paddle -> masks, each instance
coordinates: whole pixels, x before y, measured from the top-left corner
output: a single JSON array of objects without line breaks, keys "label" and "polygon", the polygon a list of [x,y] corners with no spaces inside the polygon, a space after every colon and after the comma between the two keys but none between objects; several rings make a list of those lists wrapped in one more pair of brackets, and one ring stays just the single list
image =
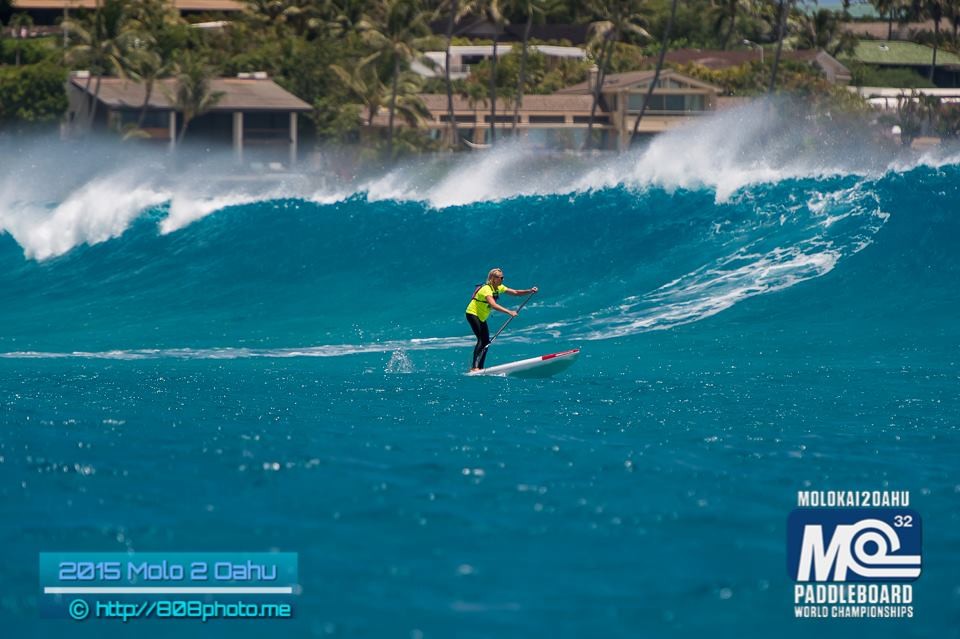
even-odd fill
[{"label": "paddle", "polygon": [[[485,351],[502,332],[507,326],[516,316],[515,315],[508,318],[500,328],[493,336],[488,344],[484,346],[481,352]],[[536,293],[535,291],[529,294],[517,309],[517,315],[526,304]]]}]

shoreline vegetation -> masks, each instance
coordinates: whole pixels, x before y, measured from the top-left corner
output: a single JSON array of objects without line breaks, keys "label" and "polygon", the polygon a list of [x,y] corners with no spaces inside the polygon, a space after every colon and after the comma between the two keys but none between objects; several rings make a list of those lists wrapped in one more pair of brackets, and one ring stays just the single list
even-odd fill
[{"label": "shoreline vegetation", "polygon": [[[114,136],[132,145],[143,139],[151,93],[172,79],[176,88],[167,96],[179,114],[176,140],[190,140],[190,123],[216,105],[221,96],[211,89],[211,79],[260,71],[313,109],[296,125],[303,150],[341,145],[368,159],[387,160],[410,154],[468,150],[459,141],[455,116],[441,136],[422,126],[429,114],[420,95],[446,94],[452,115],[454,96],[491,110],[489,123],[516,116],[522,96],[547,95],[598,76],[592,86],[600,88],[609,75],[639,70],[674,71],[720,88],[722,96],[749,99],[771,94],[793,96],[821,117],[854,117],[886,131],[896,128],[904,145],[921,136],[948,138],[960,135],[960,107],[920,92],[899,100],[895,111],[877,112],[864,98],[844,85],[829,82],[817,67],[782,55],[786,51],[824,51],[848,66],[854,86],[933,88],[937,55],[959,53],[960,8],[938,0],[928,0],[908,6],[883,0],[872,0],[873,9],[893,26],[931,19],[935,32],[913,32],[913,41],[932,47],[928,78],[910,69],[874,68],[853,58],[858,39],[844,24],[851,19],[846,10],[819,9],[787,0],[413,0],[246,0],[240,13],[181,15],[168,0],[97,0],[94,9],[72,10],[44,25],[6,0],[0,2],[0,137],[66,131],[68,73],[86,70],[86,89],[92,97],[88,124],[94,124],[102,78],[117,77],[142,84],[147,94],[135,122],[126,122]],[[756,50],[756,59],[720,68],[665,62],[665,52],[679,49]],[[493,45],[494,54],[472,65],[468,75],[450,78],[450,45]],[[586,35],[585,43],[530,38],[532,25],[578,25]],[[549,61],[530,45],[582,46],[586,57]],[[447,52],[446,64],[429,78],[411,69],[428,51]],[[489,37],[468,38],[458,35],[469,22],[486,25]],[[491,126],[489,143],[509,138],[510,130]],[[593,91],[592,129],[601,91]],[[588,132],[582,151],[589,151],[594,137]],[[507,37],[507,27],[522,37]],[[644,111],[633,126],[635,136]]]}]

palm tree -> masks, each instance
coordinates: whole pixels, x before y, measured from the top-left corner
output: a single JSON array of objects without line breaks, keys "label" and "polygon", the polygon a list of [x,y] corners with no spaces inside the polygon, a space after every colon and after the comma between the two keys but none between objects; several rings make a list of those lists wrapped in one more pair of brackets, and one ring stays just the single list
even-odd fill
[{"label": "palm tree", "polygon": [[328,66],[366,113],[365,124],[369,130],[373,127],[374,119],[382,105],[383,98],[387,90],[379,75],[376,63],[379,54],[375,53],[362,59],[348,71],[339,65],[333,64]]},{"label": "palm tree", "polygon": [[387,153],[392,158],[395,114],[397,104],[398,86],[401,73],[418,54],[420,49],[426,42],[425,37],[428,33],[426,22],[427,13],[422,9],[417,0],[385,0],[375,6],[375,12],[364,17],[358,25],[363,39],[367,45],[372,47],[378,57],[392,67],[388,125]]},{"label": "palm tree", "polygon": [[592,131],[596,112],[614,48],[622,35],[630,34],[644,38],[650,38],[649,34],[641,25],[646,19],[644,15],[637,12],[635,3],[630,0],[600,0],[594,10],[606,19],[591,24],[590,30],[593,34],[591,41],[593,49],[599,43],[600,49],[598,58],[601,62],[598,70],[596,82],[593,88],[593,97],[586,138],[584,142],[584,149],[589,149],[592,142]]},{"label": "palm tree", "polygon": [[728,50],[735,35],[738,15],[742,12],[749,14],[753,12],[750,0],[720,0],[718,5],[711,7],[710,11],[713,34],[720,39],[722,50]]},{"label": "palm tree", "polygon": [[857,43],[857,38],[852,34],[844,30],[837,13],[826,9],[821,9],[811,14],[802,14],[798,16],[799,22],[799,32],[796,39],[797,47],[803,49],[822,49],[832,56],[836,57],[841,54],[848,54],[853,52]]},{"label": "palm tree", "polygon": [[940,23],[944,16],[944,4],[943,0],[923,0],[921,8],[923,15],[930,18],[934,23],[934,34],[932,50],[932,59],[928,79],[932,84],[934,77],[939,41]]},{"label": "palm tree", "polygon": [[956,47],[958,39],[958,28],[960,28],[960,3],[956,2],[948,2],[945,6],[945,16],[948,20],[952,28],[952,41],[955,47]]},{"label": "palm tree", "polygon": [[132,41],[128,72],[130,76],[144,84],[145,93],[136,127],[142,128],[156,81],[172,72],[175,66],[174,55],[175,49],[171,46],[162,46],[161,43],[174,27],[183,23],[178,13],[167,0],[140,0],[130,5],[130,14],[131,28],[135,34]]},{"label": "palm tree", "polygon": [[10,19],[9,26],[13,34],[15,41],[15,65],[19,67],[21,60],[21,42],[26,30],[33,26],[34,22],[30,15],[22,12],[13,15]]},{"label": "palm tree", "polygon": [[92,75],[88,77],[87,92],[89,92],[90,77],[95,77],[95,85],[87,128],[92,128],[95,118],[102,76],[111,72],[121,78],[126,77],[129,65],[128,52],[132,39],[136,37],[136,33],[128,19],[125,0],[105,0],[103,5],[97,0],[96,8],[91,20],[87,22],[68,20],[63,23],[63,28],[74,43],[67,52],[66,59],[69,64],[87,64]]},{"label": "palm tree", "polygon": [[299,37],[310,35],[328,34],[340,26],[346,17],[339,13],[339,8],[335,2],[317,2],[313,0],[245,0],[245,16],[261,31],[271,31],[278,37],[293,35]]},{"label": "palm tree", "polygon": [[422,101],[420,94],[423,90],[423,78],[414,72],[410,71],[403,71],[397,84],[397,95],[395,103],[396,114],[405,121],[408,126],[416,128],[421,126],[431,118],[431,114]]},{"label": "palm tree", "polygon": [[452,40],[456,22],[473,9],[474,0],[449,0],[449,7],[446,31],[444,72],[445,76],[445,87],[447,99],[449,134],[451,147],[456,148],[458,141],[458,136],[453,99],[453,87],[450,73]]},{"label": "palm tree", "polygon": [[776,79],[779,63],[782,53],[783,42],[786,29],[787,17],[790,11],[791,5],[791,0],[779,0],[778,27],[778,31],[777,46],[773,63],[772,68],[770,81],[768,89],[768,93],[773,93],[776,85]]},{"label": "palm tree", "polygon": [[186,52],[176,66],[176,80],[174,96],[170,96],[175,108],[182,113],[182,123],[177,139],[177,146],[181,144],[191,121],[207,112],[215,106],[223,96],[223,92],[213,91],[211,83],[213,72],[203,59],[195,57],[192,53]]},{"label": "palm tree", "polygon": [[888,30],[887,41],[892,40],[892,27],[895,15],[897,14],[902,5],[902,0],[871,0],[871,4],[877,11],[880,16],[886,16],[888,24]]},{"label": "palm tree", "polygon": [[671,9],[665,29],[656,67],[654,75],[649,85],[638,115],[634,123],[627,147],[631,146],[634,138],[638,132],[640,123],[654,92],[659,80],[669,42],[672,29],[675,20],[678,0],[672,0]]},{"label": "palm tree", "polygon": [[490,119],[489,126],[490,136],[489,143],[494,145],[496,132],[496,105],[497,93],[496,88],[498,53],[498,41],[503,28],[508,22],[501,10],[500,0],[479,0],[479,5],[492,27],[493,43],[489,84]]},{"label": "palm tree", "polygon": [[521,59],[515,98],[512,129],[515,133],[519,120],[519,111],[522,103],[526,80],[526,71],[529,49],[528,42],[535,14],[543,14],[545,10],[543,0],[513,0],[512,5],[526,15],[526,21],[522,40]]}]

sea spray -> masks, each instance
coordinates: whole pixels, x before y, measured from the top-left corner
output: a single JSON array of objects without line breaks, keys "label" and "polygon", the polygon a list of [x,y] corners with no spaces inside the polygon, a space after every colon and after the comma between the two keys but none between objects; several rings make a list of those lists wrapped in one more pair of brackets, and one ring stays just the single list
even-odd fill
[{"label": "sea spray", "polygon": [[394,374],[401,373],[406,374],[411,373],[415,370],[413,364],[408,354],[404,349],[398,349],[393,352],[384,369],[384,373]]}]

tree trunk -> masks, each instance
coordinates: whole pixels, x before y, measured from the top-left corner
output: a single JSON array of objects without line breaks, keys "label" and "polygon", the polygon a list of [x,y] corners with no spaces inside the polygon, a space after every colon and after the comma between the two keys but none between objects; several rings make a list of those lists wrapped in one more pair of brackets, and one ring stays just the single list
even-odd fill
[{"label": "tree trunk", "polygon": [[497,50],[499,31],[499,27],[496,27],[494,35],[491,71],[489,86],[490,110],[490,137],[489,144],[494,144],[496,134],[495,130],[496,120],[496,79],[497,57]]},{"label": "tree trunk", "polygon": [[627,147],[630,148],[634,138],[638,132],[640,123],[649,103],[659,79],[669,42],[672,29],[675,19],[678,0],[672,0],[671,7],[671,11],[665,29],[655,72],[653,79],[649,86],[639,113],[629,138]]},{"label": "tree trunk", "polygon": [[737,13],[737,0],[728,0],[730,3],[730,24],[724,39],[723,46],[723,50],[727,50],[731,39],[735,30],[735,24]]},{"label": "tree trunk", "polygon": [[934,21],[934,38],[932,54],[932,60],[929,75],[929,81],[933,83],[936,64],[939,36],[939,18]]},{"label": "tree trunk", "polygon": [[605,79],[605,69],[612,55],[613,43],[617,37],[610,38],[610,34],[615,32],[615,29],[604,36],[604,41],[601,51],[601,66],[598,70],[596,84],[594,88],[591,110],[588,123],[587,135],[582,149],[589,150],[592,144],[592,132],[596,109],[599,101]]},{"label": "tree trunk", "polygon": [[784,35],[790,4],[790,0],[780,0],[780,11],[778,31],[778,43],[773,63],[770,81],[768,89],[768,93],[773,93],[775,88],[779,62],[781,57]]},{"label": "tree trunk", "polygon": [[528,54],[528,42],[533,20],[533,11],[531,5],[528,15],[523,38],[521,62],[517,87],[517,92],[514,109],[512,129],[515,135],[519,120],[519,112],[522,102],[526,77],[526,69]]},{"label": "tree trunk", "polygon": [[101,0],[96,0],[95,5],[93,42],[94,58],[95,71],[97,75],[95,92],[91,106],[88,124],[88,131],[92,131],[97,107],[97,103],[99,95],[101,76],[102,72],[100,68],[102,52],[100,47],[101,25]]},{"label": "tree trunk", "polygon": [[888,13],[888,33],[887,40],[890,41],[892,40],[892,26],[893,22],[894,10],[892,6]]},{"label": "tree trunk", "polygon": [[393,144],[394,124],[395,110],[397,91],[398,78],[400,70],[400,62],[399,57],[395,57],[391,91],[391,96],[388,121],[388,141],[387,148],[389,157],[393,158]]},{"label": "tree trunk", "polygon": [[99,93],[101,86],[102,75],[98,71],[96,78],[95,88],[92,103],[88,124],[88,130],[91,131],[93,130],[98,103]]},{"label": "tree trunk", "polygon": [[182,122],[181,126],[180,131],[177,138],[177,147],[179,148],[182,143],[189,124],[192,119],[191,117],[188,117],[186,111],[182,115]]},{"label": "tree trunk", "polygon": [[142,127],[145,118],[152,92],[154,81],[152,78],[146,81],[145,86],[145,98],[138,118],[137,125],[138,130]]},{"label": "tree trunk", "polygon": [[450,50],[458,4],[458,0],[451,0],[451,7],[450,14],[447,26],[445,58],[445,80],[448,110],[450,142],[452,148],[458,147],[458,137],[457,126],[453,102],[453,95],[452,82],[450,74],[450,67],[451,55]]}]

